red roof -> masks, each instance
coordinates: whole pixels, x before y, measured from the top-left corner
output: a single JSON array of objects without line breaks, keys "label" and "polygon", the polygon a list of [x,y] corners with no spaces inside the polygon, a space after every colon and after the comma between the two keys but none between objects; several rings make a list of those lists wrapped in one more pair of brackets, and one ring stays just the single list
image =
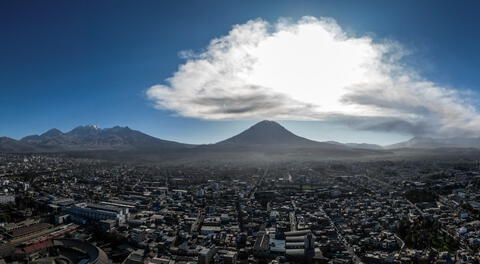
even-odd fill
[{"label": "red roof", "polygon": [[52,240],[50,238],[49,240],[41,241],[43,242],[33,244],[23,248],[19,248],[15,250],[15,253],[18,254],[29,254],[36,251],[50,247],[51,247],[54,245]]},{"label": "red roof", "polygon": [[23,236],[28,234],[37,232],[51,227],[51,225],[46,223],[38,223],[40,224],[36,224],[29,226],[20,228],[12,231],[10,234],[14,238]]}]

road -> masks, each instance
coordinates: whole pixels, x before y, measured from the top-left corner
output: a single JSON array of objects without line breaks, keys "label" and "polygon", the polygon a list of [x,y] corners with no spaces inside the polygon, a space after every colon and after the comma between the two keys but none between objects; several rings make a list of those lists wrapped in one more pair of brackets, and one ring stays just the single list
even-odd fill
[{"label": "road", "polygon": [[331,226],[336,230],[339,240],[341,240],[344,245],[347,249],[350,255],[351,255],[354,262],[354,263],[358,264],[362,264],[363,263],[359,257],[356,254],[353,248],[346,240],[343,236],[338,228],[328,214],[324,211],[323,207],[319,207],[320,211],[329,219],[330,223]]}]

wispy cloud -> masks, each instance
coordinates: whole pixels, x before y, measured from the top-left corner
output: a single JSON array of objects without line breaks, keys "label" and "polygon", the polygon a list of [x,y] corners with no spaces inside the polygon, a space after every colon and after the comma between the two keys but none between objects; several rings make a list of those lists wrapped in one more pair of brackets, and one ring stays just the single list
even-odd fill
[{"label": "wispy cloud", "polygon": [[397,43],[390,41],[376,41],[368,36],[354,36],[347,34],[333,19],[305,17],[296,22],[281,20],[273,25],[259,18],[236,26],[225,36],[212,40],[203,52],[197,53],[190,51],[181,52],[181,57],[187,60],[173,75],[162,84],[150,87],[147,92],[148,97],[155,102],[156,108],[171,110],[183,116],[205,119],[261,119],[306,120],[332,120],[348,124],[359,129],[404,132],[414,134],[458,135],[475,136],[480,135],[480,118],[474,105],[462,98],[461,92],[441,86],[420,76],[414,69],[403,66],[401,59],[407,52]]}]

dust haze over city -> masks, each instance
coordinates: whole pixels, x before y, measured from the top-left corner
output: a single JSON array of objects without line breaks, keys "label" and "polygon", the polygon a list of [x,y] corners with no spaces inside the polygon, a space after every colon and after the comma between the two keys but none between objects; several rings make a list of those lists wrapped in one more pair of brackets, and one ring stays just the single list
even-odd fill
[{"label": "dust haze over city", "polygon": [[0,185],[0,263],[53,263],[201,264],[300,263],[357,264],[480,263],[480,74],[479,4],[473,1],[216,1],[120,1],[0,0]]}]

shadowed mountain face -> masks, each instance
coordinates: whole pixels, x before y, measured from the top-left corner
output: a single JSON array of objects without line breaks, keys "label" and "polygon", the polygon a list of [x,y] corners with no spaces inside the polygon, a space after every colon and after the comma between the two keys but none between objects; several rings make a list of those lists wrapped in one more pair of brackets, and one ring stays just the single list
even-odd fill
[{"label": "shadowed mountain face", "polygon": [[80,151],[89,150],[133,150],[148,151],[169,149],[186,148],[190,145],[170,141],[162,140],[131,129],[127,127],[121,127],[117,126],[112,128],[102,129],[91,125],[89,126],[80,126],[66,133],[64,133],[57,129],[50,130],[43,134],[39,135],[28,136],[20,140],[20,142],[31,145],[46,151],[69,151],[76,150]]},{"label": "shadowed mountain face", "polygon": [[24,143],[11,138],[5,137],[0,137],[0,153],[23,152],[34,152],[38,150],[33,146],[28,144]]},{"label": "shadowed mountain face", "polygon": [[334,144],[314,141],[295,135],[276,122],[272,121],[262,121],[237,135],[223,141],[214,144],[219,147],[237,146],[246,147],[250,146],[265,147],[289,147],[294,148],[303,147],[323,147],[335,149],[346,148],[345,146],[338,144]]}]

